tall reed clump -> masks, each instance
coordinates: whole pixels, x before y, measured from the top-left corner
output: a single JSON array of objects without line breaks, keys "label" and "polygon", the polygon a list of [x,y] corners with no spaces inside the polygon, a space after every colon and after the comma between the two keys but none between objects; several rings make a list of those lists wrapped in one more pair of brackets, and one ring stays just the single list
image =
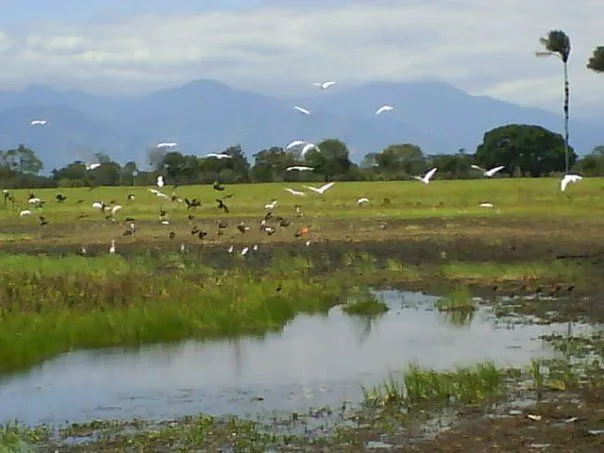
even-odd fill
[{"label": "tall reed clump", "polygon": [[196,337],[227,336],[245,333],[260,333],[280,328],[297,313],[324,311],[346,298],[346,280],[339,275],[311,276],[303,263],[290,263],[285,274],[283,266],[264,268],[262,272],[236,267],[229,270],[217,270],[183,260],[174,272],[159,271],[163,262],[139,262],[125,263],[120,257],[111,262],[101,257],[103,266],[96,266],[93,258],[87,258],[86,267],[78,268],[79,260],[73,257],[55,258],[55,267],[31,269],[26,258],[11,268],[0,271],[0,373],[33,365],[56,355],[70,350],[116,346],[134,346],[145,343],[176,341]]},{"label": "tall reed clump", "polygon": [[435,305],[438,310],[442,312],[456,311],[473,312],[477,308],[469,290],[465,286],[460,286],[452,291],[450,294],[437,300]]},{"label": "tall reed clump", "polygon": [[410,408],[420,405],[433,404],[440,406],[459,404],[480,404],[501,391],[503,384],[503,373],[491,362],[484,362],[468,367],[460,367],[453,371],[441,372],[424,368],[414,363],[400,376],[391,375],[389,379],[368,390],[364,389],[365,401],[370,404],[387,405],[398,405]]},{"label": "tall reed clump", "polygon": [[367,316],[374,317],[383,314],[389,310],[389,306],[373,292],[369,288],[363,287],[354,287],[351,292],[348,303],[343,306],[343,311],[348,314],[352,315]]}]

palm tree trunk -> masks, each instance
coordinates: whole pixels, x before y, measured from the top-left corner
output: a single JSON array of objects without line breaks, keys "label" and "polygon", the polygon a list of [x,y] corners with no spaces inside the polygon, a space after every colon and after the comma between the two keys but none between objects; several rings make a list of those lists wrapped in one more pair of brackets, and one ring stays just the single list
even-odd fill
[{"label": "palm tree trunk", "polygon": [[568,67],[567,62],[563,62],[564,76],[564,103],[563,107],[564,115],[564,121],[565,143],[565,174],[568,174],[569,170],[569,88]]}]

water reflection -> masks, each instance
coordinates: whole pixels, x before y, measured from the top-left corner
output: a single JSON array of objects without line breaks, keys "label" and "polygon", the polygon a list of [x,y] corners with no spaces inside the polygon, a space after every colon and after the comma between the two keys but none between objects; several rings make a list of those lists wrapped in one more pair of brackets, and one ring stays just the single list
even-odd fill
[{"label": "water reflection", "polygon": [[29,424],[90,420],[100,418],[129,418],[164,419],[202,412],[217,415],[230,414],[247,415],[264,411],[305,411],[312,407],[327,405],[338,406],[345,400],[355,402],[361,399],[360,385],[370,385],[414,361],[424,366],[442,369],[489,359],[504,365],[525,365],[533,356],[544,355],[538,335],[566,332],[567,325],[521,325],[503,329],[495,327],[486,308],[480,308],[471,319],[456,318],[443,323],[443,316],[432,307],[436,298],[417,293],[390,292],[382,293],[391,310],[377,318],[370,319],[347,315],[337,306],[326,315],[301,315],[286,325],[282,332],[272,332],[262,337],[249,337],[201,342],[197,341],[142,347],[137,350],[117,348],[94,351],[83,351],[66,354],[29,371],[0,380],[0,421],[18,419]]}]

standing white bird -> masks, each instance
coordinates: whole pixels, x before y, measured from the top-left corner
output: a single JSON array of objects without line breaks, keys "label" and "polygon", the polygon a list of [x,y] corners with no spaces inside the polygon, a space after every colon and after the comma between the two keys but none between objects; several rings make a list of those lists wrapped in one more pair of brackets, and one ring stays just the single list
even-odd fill
[{"label": "standing white bird", "polygon": [[156,145],[156,148],[173,148],[177,146],[177,143],[175,142],[161,142]]},{"label": "standing white bird", "polygon": [[86,170],[89,171],[93,170],[101,166],[103,164],[99,163],[87,163],[86,165],[85,163]]},{"label": "standing white bird", "polygon": [[423,177],[417,176],[413,176],[413,178],[425,184],[429,184],[432,177],[436,172],[438,167],[434,167],[426,173]]},{"label": "standing white bird", "polygon": [[20,217],[32,215],[32,212],[29,210],[22,210],[19,214]]},{"label": "standing white bird", "polygon": [[319,188],[317,188],[310,186],[304,186],[311,190],[318,194],[322,195],[335,184],[335,182],[331,182],[324,185]]},{"label": "standing white bird", "polygon": [[300,166],[292,166],[286,168],[286,171],[310,171],[314,170],[314,167]]},{"label": "standing white bird", "polygon": [[310,150],[314,149],[319,152],[321,152],[321,151],[318,147],[318,146],[312,143],[307,143],[302,149],[300,155],[303,159],[305,156]]},{"label": "standing white bird", "polygon": [[495,206],[492,203],[488,202],[484,202],[479,204],[479,207],[489,208],[493,208]]},{"label": "standing white bird", "polygon": [[109,249],[109,254],[113,254],[112,255],[116,253],[116,242],[115,240],[111,240],[111,245]]},{"label": "standing white bird", "polygon": [[293,189],[289,188],[285,188],[284,190],[289,192],[291,194],[295,196],[304,196],[305,198],[306,194],[305,193],[301,191],[297,191]]},{"label": "standing white bird", "polygon": [[120,205],[116,205],[111,208],[111,214],[113,215],[115,214],[122,209],[122,206]]},{"label": "standing white bird", "polygon": [[40,125],[45,125],[47,124],[47,120],[32,120],[30,123],[31,126]]},{"label": "standing white bird", "polygon": [[96,201],[92,203],[92,207],[96,209],[103,209],[103,203]]},{"label": "standing white bird", "polygon": [[376,110],[375,115],[379,115],[384,112],[394,110],[394,107],[390,105],[387,104],[382,106]]},{"label": "standing white bird", "polygon": [[560,189],[561,191],[565,191],[569,183],[576,183],[581,180],[583,179],[583,177],[575,174],[565,174],[560,183]]},{"label": "standing white bird", "polygon": [[246,255],[249,250],[249,246],[248,248],[247,246],[243,248],[241,252],[241,256],[242,256]]},{"label": "standing white bird", "polygon": [[364,204],[369,202],[370,200],[368,198],[364,197],[357,199],[357,204],[360,206]]},{"label": "standing white bird", "polygon": [[313,85],[320,88],[321,90],[325,90],[327,89],[336,83],[335,81],[325,81],[323,82],[314,82]]},{"label": "standing white bird", "polygon": [[157,177],[156,184],[159,188],[163,188],[164,186],[164,182],[162,174]]},{"label": "standing white bird", "polygon": [[203,158],[216,158],[221,160],[222,159],[227,159],[232,158],[232,156],[228,154],[220,153],[209,153],[205,155],[204,154]]},{"label": "standing white bird", "polygon": [[494,167],[488,170],[485,169],[477,165],[471,165],[471,168],[483,172],[483,175],[487,177],[491,177],[498,172],[504,169],[505,168],[504,166],[500,166]]},{"label": "standing white bird", "polygon": [[310,111],[304,108],[297,105],[295,105],[294,108],[295,109],[300,112],[306,115],[310,115],[311,113]]},{"label": "standing white bird", "polygon": [[233,253],[234,249],[234,245],[230,245],[230,246],[227,250],[228,253]]}]

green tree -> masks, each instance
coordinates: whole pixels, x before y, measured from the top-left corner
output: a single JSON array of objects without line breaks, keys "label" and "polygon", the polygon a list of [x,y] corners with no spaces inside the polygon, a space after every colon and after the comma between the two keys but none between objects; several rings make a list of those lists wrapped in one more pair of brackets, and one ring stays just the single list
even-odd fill
[{"label": "green tree", "polygon": [[281,180],[282,176],[285,172],[287,167],[294,165],[296,161],[294,153],[286,151],[279,147],[270,147],[272,148],[262,150],[255,154],[254,155],[254,164],[251,170],[252,180],[265,182]]},{"label": "green tree", "polygon": [[604,71],[604,46],[600,46],[595,48],[587,64],[587,68],[591,70],[596,72],[603,73]]},{"label": "green tree", "polygon": [[9,149],[2,154],[2,164],[21,174],[28,174],[37,175],[43,168],[43,164],[34,151],[22,144],[16,149]]},{"label": "green tree", "polygon": [[569,36],[563,30],[551,30],[546,37],[541,37],[539,41],[544,46],[545,50],[536,52],[536,56],[557,56],[561,60],[563,65],[564,87],[564,101],[563,105],[564,119],[565,167],[565,173],[568,173],[571,164],[569,160],[569,90],[568,63],[571,50],[571,44]]},{"label": "green tree", "polygon": [[408,144],[394,144],[387,147],[375,157],[376,162],[380,170],[392,176],[403,173],[408,174],[416,174],[422,171],[424,167],[424,156],[422,150],[418,145]]},{"label": "green tree", "polygon": [[[523,175],[539,176],[548,174],[555,171],[565,171],[566,151],[564,138],[558,134],[536,125],[527,125],[511,124],[493,129],[484,134],[483,141],[478,147],[475,154],[475,158],[478,164],[486,168],[500,165],[504,165],[507,172],[513,177],[516,169],[520,169]],[[577,157],[571,147],[568,154],[570,166],[576,161]]]},{"label": "green tree", "polygon": [[323,176],[326,183],[335,176],[341,176],[347,174],[352,165],[349,156],[349,151],[345,143],[337,139],[326,139],[317,145],[320,151],[313,149],[306,154],[306,161],[308,165],[315,168],[315,172]]}]

